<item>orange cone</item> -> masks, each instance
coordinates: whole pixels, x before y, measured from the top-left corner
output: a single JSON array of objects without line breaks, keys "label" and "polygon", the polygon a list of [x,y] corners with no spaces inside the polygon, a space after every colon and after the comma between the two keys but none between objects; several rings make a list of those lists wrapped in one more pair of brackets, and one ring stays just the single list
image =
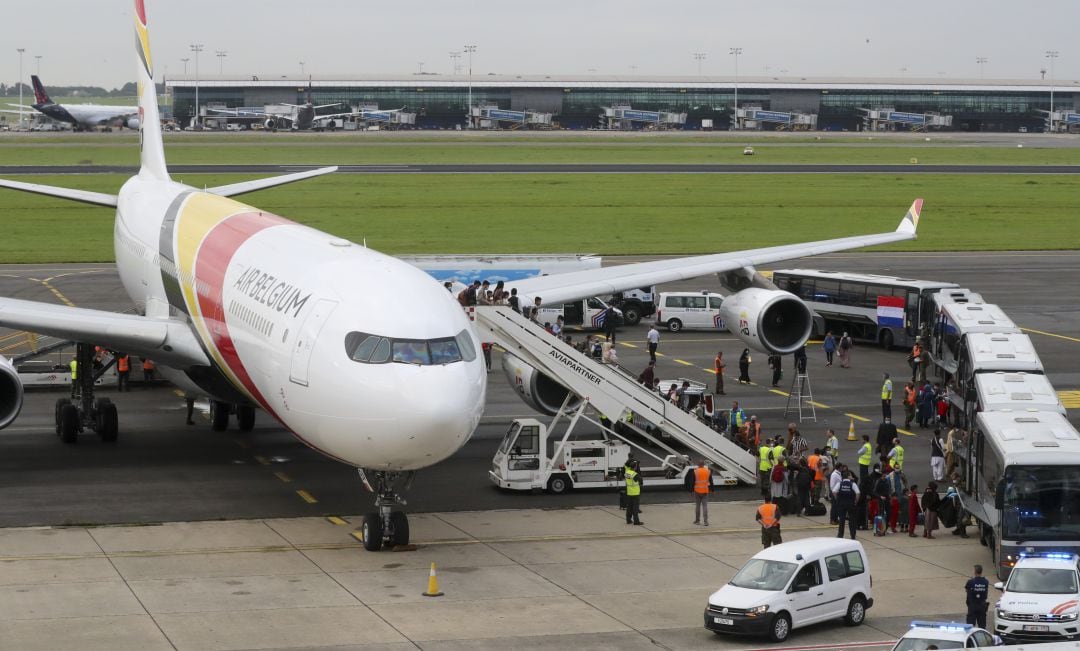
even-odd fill
[{"label": "orange cone", "polygon": [[439,591],[435,564],[436,563],[432,562],[430,568],[427,591],[421,594],[424,596],[429,597],[435,597],[444,596],[443,592]]},{"label": "orange cone", "polygon": [[848,441],[857,441],[855,430],[853,417],[850,421],[850,423],[847,438]]}]

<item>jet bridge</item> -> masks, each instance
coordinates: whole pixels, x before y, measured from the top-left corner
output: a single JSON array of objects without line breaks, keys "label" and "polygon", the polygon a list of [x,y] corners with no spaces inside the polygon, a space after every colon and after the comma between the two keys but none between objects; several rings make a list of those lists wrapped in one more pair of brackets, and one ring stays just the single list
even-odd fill
[{"label": "jet bridge", "polygon": [[859,108],[863,113],[863,131],[887,131],[906,130],[920,132],[952,127],[953,116],[933,112],[923,113],[916,113],[897,111],[892,108],[881,108],[871,109]]},{"label": "jet bridge", "polygon": [[494,105],[472,107],[469,118],[473,128],[488,129],[508,128],[512,130],[525,128],[530,129],[552,129],[552,114],[532,111],[517,111],[501,109]]},{"label": "jet bridge", "polygon": [[613,130],[631,130],[639,128],[652,129],[682,129],[685,125],[688,114],[664,111],[654,111],[634,110],[629,104],[610,107],[604,107],[600,117],[601,128]]},{"label": "jet bridge", "polygon": [[758,106],[746,106],[737,108],[734,116],[735,128],[742,130],[762,129],[766,124],[776,125],[777,130],[815,130],[817,126],[817,115],[797,112],[787,112],[766,110]]},{"label": "jet bridge", "polygon": [[496,344],[557,382],[612,421],[627,421],[626,415],[633,414],[631,425],[637,434],[661,448],[668,448],[667,444],[657,438],[653,430],[647,431],[639,426],[642,421],[653,424],[660,432],[720,469],[718,478],[721,483],[733,479],[752,484],[758,481],[756,459],[735,443],[696,418],[637,382],[635,378],[616,367],[601,363],[586,356],[508,307],[498,306],[482,306],[470,309],[481,342]]}]

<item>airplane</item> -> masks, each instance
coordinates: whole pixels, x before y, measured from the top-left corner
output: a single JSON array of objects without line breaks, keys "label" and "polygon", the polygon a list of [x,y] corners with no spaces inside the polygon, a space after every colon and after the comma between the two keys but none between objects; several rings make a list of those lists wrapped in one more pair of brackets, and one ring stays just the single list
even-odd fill
[{"label": "airplane", "polygon": [[[76,131],[90,130],[99,125],[110,127],[115,124],[135,130],[139,129],[138,107],[90,104],[57,104],[51,100],[36,74],[31,76],[36,102],[29,107],[13,104],[7,104],[15,108],[33,109],[53,119],[71,124]],[[17,113],[18,111],[4,110],[5,113]]]},{"label": "airplane", "polygon": [[311,87],[309,82],[308,93],[308,101],[303,105],[281,104],[293,109],[289,112],[265,111],[235,109],[207,108],[207,110],[229,117],[246,118],[264,118],[264,128],[275,130],[287,123],[292,131],[309,130],[317,127],[319,122],[325,122],[334,118],[351,117],[364,117],[370,114],[372,118],[387,121],[393,113],[399,112],[404,109],[384,110],[363,109],[356,111],[341,112],[332,114],[316,115],[317,110],[337,106],[341,106],[342,102],[320,105],[314,105],[311,96]]},{"label": "airplane", "polygon": [[[331,458],[357,468],[365,488],[376,495],[375,510],[364,515],[361,525],[366,550],[409,542],[408,517],[399,507],[416,471],[447,459],[464,445],[478,425],[485,406],[487,374],[478,334],[458,302],[436,279],[404,261],[242,203],[232,197],[333,172],[333,167],[201,189],[173,181],[167,168],[154,83],[144,0],[134,0],[140,129],[140,168],[115,195],[4,179],[0,186],[115,209],[114,246],[118,275],[139,313],[130,314],[0,297],[0,326],[85,342],[154,359],[163,375],[189,395],[211,399],[213,429],[225,429],[233,412],[242,430],[251,428],[253,409],[262,409],[305,444]],[[788,354],[802,346],[810,334],[811,312],[797,296],[766,286],[753,266],[795,258],[914,239],[923,202],[917,199],[894,232],[648,262],[518,280],[510,283],[526,305],[538,298],[552,303],[718,273],[736,290],[724,302],[737,313],[736,335],[758,350]],[[63,397],[57,403],[57,427],[75,428],[79,409]],[[0,390],[22,396],[17,374],[0,368]],[[0,398],[0,424],[6,424],[19,402]],[[102,401],[94,408],[116,423],[116,405]]]}]

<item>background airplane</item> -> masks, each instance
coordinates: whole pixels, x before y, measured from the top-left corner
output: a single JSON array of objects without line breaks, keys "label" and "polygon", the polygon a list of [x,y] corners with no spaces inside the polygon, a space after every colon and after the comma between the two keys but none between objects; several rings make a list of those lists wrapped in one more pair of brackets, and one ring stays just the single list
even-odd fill
[{"label": "background airplane", "polygon": [[287,126],[292,130],[311,130],[323,122],[336,118],[355,117],[363,117],[369,114],[381,120],[388,120],[388,116],[403,109],[385,110],[365,109],[327,114],[317,115],[317,110],[342,106],[342,102],[320,105],[313,105],[310,83],[308,93],[308,101],[304,104],[280,104],[279,106],[289,107],[289,111],[264,111],[236,109],[207,108],[207,110],[228,117],[263,119],[265,128],[275,129]]},{"label": "background airplane", "polygon": [[[132,129],[139,129],[138,106],[124,106],[89,104],[58,104],[52,101],[37,76],[31,76],[36,102],[28,108],[17,104],[7,104],[16,108],[33,109],[53,119],[71,124],[76,131],[92,129],[97,126],[104,125],[108,127],[119,125]],[[4,110],[5,113],[18,113],[18,111]]]}]

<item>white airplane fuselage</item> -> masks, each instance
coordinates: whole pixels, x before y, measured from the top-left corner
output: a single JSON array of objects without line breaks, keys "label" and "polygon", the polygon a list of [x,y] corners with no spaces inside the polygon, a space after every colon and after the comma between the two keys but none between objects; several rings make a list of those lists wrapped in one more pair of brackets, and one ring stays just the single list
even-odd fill
[{"label": "white airplane fuselage", "polygon": [[[177,183],[134,176],[120,190],[114,234],[117,268],[127,294],[152,317],[186,315],[212,365],[208,368],[176,369],[161,367],[168,378],[184,388],[226,402],[246,402],[261,407],[312,448],[347,464],[375,470],[415,470],[448,458],[466,442],[478,423],[484,407],[487,375],[479,340],[460,306],[444,288],[422,271],[391,257],[241,203]],[[414,341],[466,337],[461,360],[448,363],[354,362],[345,347],[350,332]]]}]

